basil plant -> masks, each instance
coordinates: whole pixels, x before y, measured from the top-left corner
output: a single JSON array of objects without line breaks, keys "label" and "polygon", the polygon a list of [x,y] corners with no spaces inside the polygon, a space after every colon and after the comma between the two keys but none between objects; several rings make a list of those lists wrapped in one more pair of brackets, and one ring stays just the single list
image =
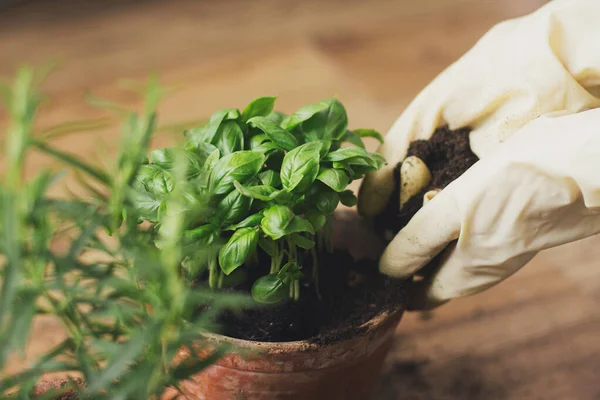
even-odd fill
[{"label": "basil plant", "polygon": [[[216,111],[204,126],[184,131],[185,145],[153,150],[132,183],[134,190],[133,202],[142,220],[151,223],[157,234],[155,244],[160,249],[160,231],[168,228],[162,221],[173,213],[185,212],[185,239],[186,257],[182,267],[191,280],[207,279],[211,288],[220,288],[245,280],[244,268],[258,263],[260,251],[271,260],[264,265],[264,275],[252,283],[252,296],[257,302],[272,304],[299,297],[303,260],[310,259],[313,264],[312,282],[318,287],[317,250],[331,250],[332,215],[339,203],[349,206],[356,205],[357,198],[347,187],[351,182],[382,167],[385,162],[381,156],[365,151],[362,137],[373,137],[382,142],[382,136],[371,129],[348,130],[348,118],[344,107],[337,99],[328,99],[301,108],[289,116],[274,110],[275,97],[262,97],[254,100],[241,112],[235,108]],[[185,206],[169,211],[168,200],[177,185],[185,195]],[[175,158],[187,162],[186,179],[176,181],[172,172]]]}]

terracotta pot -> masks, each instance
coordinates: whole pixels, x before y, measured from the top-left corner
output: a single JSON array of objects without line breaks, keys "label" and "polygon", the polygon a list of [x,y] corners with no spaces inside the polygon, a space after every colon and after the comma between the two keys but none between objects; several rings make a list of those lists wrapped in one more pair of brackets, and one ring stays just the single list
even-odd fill
[{"label": "terracotta pot", "polygon": [[[181,384],[183,398],[190,400],[335,400],[364,400],[368,399],[377,381],[384,360],[389,350],[395,329],[401,318],[403,310],[399,308],[396,312],[383,313],[364,324],[362,333],[353,337],[326,344],[319,344],[303,341],[277,343],[255,342],[230,338],[219,335],[207,335],[207,339],[212,345],[227,344],[233,345],[235,350],[228,354],[218,362],[204,370],[192,379]],[[192,356],[189,350],[182,350],[178,357],[180,361]],[[203,357],[203,352],[199,352],[197,356]]]},{"label": "terracotta pot", "polygon": [[[36,398],[48,395],[50,391],[55,391],[59,394],[53,400],[78,400],[77,390],[71,387],[73,383],[81,388],[85,387],[85,382],[80,378],[75,378],[73,381],[66,379],[44,380],[35,386],[30,396],[32,398]],[[17,393],[7,395],[10,398],[17,397]]]}]

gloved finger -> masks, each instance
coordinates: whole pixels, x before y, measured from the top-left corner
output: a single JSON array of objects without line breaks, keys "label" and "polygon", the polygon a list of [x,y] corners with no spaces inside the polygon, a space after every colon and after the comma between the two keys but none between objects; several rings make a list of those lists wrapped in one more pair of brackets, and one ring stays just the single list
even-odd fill
[{"label": "gloved finger", "polygon": [[427,311],[432,310],[448,302],[449,300],[436,299],[428,297],[428,291],[431,285],[433,278],[440,269],[447,261],[452,254],[456,246],[457,241],[453,241],[446,246],[434,259],[421,269],[418,272],[414,277],[409,289],[407,305],[406,309],[409,311]]},{"label": "gloved finger", "polygon": [[427,264],[451,242],[458,238],[461,228],[458,208],[452,194],[448,191],[449,186],[417,212],[411,220],[396,236],[388,246],[380,259],[379,268],[382,273],[392,277],[402,278],[410,276]]},{"label": "gloved finger", "polygon": [[385,208],[390,200],[392,194],[396,185],[393,171],[396,164],[388,164],[379,170],[367,175],[364,179],[359,189],[357,209],[359,214],[366,217],[373,217],[379,215]]},{"label": "gloved finger", "polygon": [[440,261],[440,265],[434,274],[414,283],[409,294],[409,299],[407,309],[412,310],[430,310],[446,303],[450,300],[475,294],[483,291],[501,282],[516,272],[534,257],[536,252],[521,254],[515,256],[498,265],[485,265],[485,260],[480,260],[476,263],[462,255],[460,250],[453,246],[447,249]]}]

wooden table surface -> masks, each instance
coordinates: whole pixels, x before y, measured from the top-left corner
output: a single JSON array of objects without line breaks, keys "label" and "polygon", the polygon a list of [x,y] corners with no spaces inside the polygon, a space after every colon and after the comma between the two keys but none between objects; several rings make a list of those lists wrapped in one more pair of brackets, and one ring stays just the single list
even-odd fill
[{"label": "wooden table surface", "polygon": [[[164,84],[180,86],[160,107],[163,123],[202,118],[221,107],[240,107],[258,95],[279,95],[279,108],[285,111],[326,97],[337,96],[347,105],[353,127],[372,127],[385,132],[409,102],[432,78],[468,49],[496,22],[533,11],[546,0],[356,0],[88,1],[28,1],[19,6],[0,11],[0,76],[7,77],[23,62],[38,64],[54,58],[62,65],[48,80],[45,88],[54,100],[43,109],[41,125],[66,119],[96,117],[100,112],[84,104],[80,96],[87,90],[131,106],[138,104],[134,96],[119,89],[120,78],[144,79],[151,71],[158,71]],[[376,399],[600,399],[600,312],[600,238],[596,237],[539,254],[522,272],[483,294],[453,302],[435,311],[428,320],[417,314],[406,315],[398,330],[396,346],[388,361]],[[101,139],[110,147],[115,131],[108,131],[60,140],[59,146],[83,154],[95,154]],[[31,357],[59,340],[61,332],[57,322],[40,318],[27,355]],[[49,162],[41,158],[33,158],[30,168],[37,168]],[[17,369],[22,361],[16,359],[11,368]],[[173,139],[165,134],[160,141]]]}]

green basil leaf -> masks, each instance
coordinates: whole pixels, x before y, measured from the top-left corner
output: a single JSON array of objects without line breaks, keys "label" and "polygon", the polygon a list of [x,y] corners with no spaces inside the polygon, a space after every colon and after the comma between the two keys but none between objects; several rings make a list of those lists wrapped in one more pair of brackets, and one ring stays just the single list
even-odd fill
[{"label": "green basil leaf", "polygon": [[196,152],[179,148],[173,147],[171,148],[165,148],[153,150],[149,155],[149,159],[152,164],[168,170],[173,170],[175,166],[175,160],[180,159],[185,160],[187,168],[186,168],[188,179],[199,175],[204,169],[205,159],[202,159]]},{"label": "green basil leaf", "polygon": [[352,131],[357,135],[362,138],[368,137],[373,138],[382,143],[384,142],[384,139],[382,135],[378,132],[372,129],[356,129]]},{"label": "green basil leaf", "polygon": [[377,169],[379,169],[384,166],[387,165],[387,162],[384,157],[379,154],[375,153],[369,153],[369,154],[371,158],[376,164]]},{"label": "green basil leaf", "polygon": [[350,179],[351,181],[355,179],[356,174],[352,166],[346,162],[344,161],[338,161],[332,163],[334,169],[336,169],[343,170]]},{"label": "green basil leaf", "polygon": [[207,189],[208,187],[209,180],[210,174],[210,170],[202,172],[198,177],[197,177],[192,180],[188,181],[194,184],[195,185],[199,188],[203,189]]},{"label": "green basil leaf", "polygon": [[221,158],[215,165],[211,173],[209,180],[209,187],[211,192],[216,195],[227,193],[232,190],[236,180],[243,184],[255,176],[259,172],[263,165],[265,159],[263,155],[259,153],[251,151],[241,151],[229,154]]},{"label": "green basil leaf", "polygon": [[285,204],[289,203],[292,199],[292,193],[291,193],[285,189],[274,192],[270,195],[270,199],[275,201],[280,204]]},{"label": "green basil leaf", "polygon": [[326,185],[320,181],[316,180],[304,193],[305,199],[310,199],[316,197],[320,192],[325,190],[329,190],[327,186],[328,185]]},{"label": "green basil leaf", "polygon": [[333,161],[333,167],[336,169],[344,169],[348,173],[348,168],[365,167],[375,168],[371,164],[366,158],[362,157],[353,157],[344,160],[338,161]]},{"label": "green basil leaf", "polygon": [[293,234],[290,239],[292,240],[295,245],[301,248],[306,249],[311,249],[315,246],[315,242],[314,241],[303,236],[299,234]]},{"label": "green basil leaf", "polygon": [[309,233],[314,234],[314,230],[313,225],[309,221],[298,216],[295,216],[285,229],[285,235],[288,235],[294,233],[306,232]]},{"label": "green basil leaf", "polygon": [[190,150],[196,153],[201,159],[205,160],[215,152],[218,151],[217,147],[209,143],[201,142],[196,146],[192,146],[188,147],[188,150]]},{"label": "green basil leaf", "polygon": [[376,166],[376,162],[372,160],[370,154],[362,148],[352,146],[354,147],[347,147],[339,149],[326,155],[323,160],[336,162],[349,160],[351,159],[358,163],[362,161],[366,162],[368,166],[369,165]]},{"label": "green basil leaf", "polygon": [[262,133],[252,136],[250,140],[250,149],[254,149],[269,140],[269,138],[266,134]]},{"label": "green basil leaf", "polygon": [[361,148],[365,148],[365,146],[360,136],[355,133],[355,132],[348,130],[347,130],[340,140],[343,142],[348,142],[352,144]]},{"label": "green basil leaf", "polygon": [[309,105],[304,106],[299,109],[295,112],[289,117],[282,121],[282,124],[285,129],[289,131],[302,123],[321,111],[329,108],[330,104],[325,101],[322,101],[317,103]]},{"label": "green basil leaf", "polygon": [[257,116],[264,117],[268,116],[273,110],[276,99],[276,97],[260,97],[250,102],[247,107],[243,111],[241,117],[242,121],[246,122],[252,118]]},{"label": "green basil leaf", "polygon": [[165,217],[168,216],[167,209],[167,202],[165,201],[161,201],[157,211],[157,215],[158,221],[160,221],[164,220]]},{"label": "green basil leaf", "polygon": [[223,156],[237,151],[243,150],[244,146],[244,136],[241,128],[235,120],[223,121],[218,129],[218,130],[213,139],[212,142],[220,151]]},{"label": "green basil leaf", "polygon": [[298,141],[294,136],[266,117],[254,117],[249,120],[248,124],[264,132],[269,138],[273,142],[284,150],[291,150],[298,146]]},{"label": "green basil leaf", "polygon": [[303,277],[303,274],[299,265],[295,262],[288,262],[283,266],[277,274],[277,277],[286,284],[288,284]]},{"label": "green basil leaf", "polygon": [[265,185],[271,186],[276,188],[280,186],[281,185],[281,181],[279,175],[279,174],[272,170],[267,170],[262,172],[258,175],[258,176],[261,182]]},{"label": "green basil leaf", "polygon": [[159,220],[158,211],[163,200],[162,196],[158,196],[154,193],[152,193],[143,188],[138,188],[130,191],[129,196],[138,216],[144,220],[152,222],[156,222]]},{"label": "green basil leaf", "polygon": [[328,109],[326,122],[325,124],[326,138],[330,138],[338,140],[343,136],[347,129],[348,123],[348,118],[346,110],[342,103],[336,99],[329,99],[330,105]]},{"label": "green basil leaf", "polygon": [[345,172],[341,170],[328,168],[321,168],[319,173],[317,179],[325,184],[335,191],[339,192],[343,191],[347,187],[350,182],[349,178]]},{"label": "green basil leaf", "polygon": [[278,111],[273,111],[266,117],[269,119],[273,122],[280,126],[282,126],[282,123],[287,116],[283,113]]},{"label": "green basil leaf", "polygon": [[277,243],[273,240],[267,237],[261,237],[259,240],[259,245],[269,256],[273,258],[278,256],[277,255],[279,250]]},{"label": "green basil leaf", "polygon": [[222,122],[228,120],[234,120],[240,117],[239,111],[235,109],[223,109],[215,112],[210,118],[208,123],[202,127],[188,130],[183,133],[188,143],[196,148],[201,142],[212,143],[217,132]]},{"label": "green basil leaf", "polygon": [[314,210],[309,210],[311,211],[307,211],[304,215],[306,219],[310,222],[312,226],[314,231],[316,232],[322,229],[325,225],[327,221],[327,219],[325,215],[318,211]]},{"label": "green basil leaf", "polygon": [[333,140],[329,148],[328,152],[332,152],[337,150],[341,147],[341,143],[340,140]]},{"label": "green basil leaf", "polygon": [[215,148],[214,149],[206,159],[204,163],[203,170],[206,172],[210,172],[216,165],[221,156],[220,152],[217,148],[213,146]]},{"label": "green basil leaf", "polygon": [[170,172],[157,165],[148,164],[140,166],[134,182],[134,187],[138,188],[142,188],[147,191],[154,194],[167,194],[173,191],[174,185],[174,180]]},{"label": "green basil leaf", "polygon": [[317,113],[309,119],[302,123],[302,129],[308,139],[312,141],[320,140],[329,143],[333,140],[338,140],[347,132],[348,119],[346,111],[342,103],[335,99],[327,99],[322,101],[328,107]]},{"label": "green basil leaf", "polygon": [[238,109],[232,108],[226,108],[217,111],[210,116],[209,122],[214,122],[226,120],[236,120],[240,118],[240,114]]},{"label": "green basil leaf", "polygon": [[143,185],[150,191],[154,193],[166,194],[172,192],[175,184],[174,179],[171,173],[159,167],[157,168],[152,168],[152,165],[142,165],[139,170],[138,174],[143,171],[144,172],[148,171],[152,174],[152,178],[148,180],[143,181]]},{"label": "green basil leaf", "polygon": [[192,241],[194,240],[187,241],[184,250],[187,255],[184,259],[182,265],[191,277],[196,278],[205,269],[209,262],[213,262],[218,255],[219,251],[225,243],[222,238],[218,237],[219,232],[215,231],[213,238],[208,245],[202,240]]},{"label": "green basil leaf", "polygon": [[[190,230],[184,231],[183,242],[185,254],[192,255],[195,261],[200,264],[207,262],[209,257],[215,257],[222,244],[219,239],[220,230],[212,224],[207,224]],[[201,265],[193,264],[187,268],[190,273],[197,273]],[[162,245],[160,238],[155,243],[156,247],[161,249]],[[164,225],[159,228],[162,230]],[[167,235],[170,233],[165,233],[163,234]]]},{"label": "green basil leaf", "polygon": [[176,156],[188,157],[190,154],[197,158],[195,154],[192,151],[184,150],[177,148],[162,148],[160,149],[156,149],[151,152],[148,158],[149,162],[160,167],[164,169],[171,169],[175,160]]},{"label": "green basil leaf", "polygon": [[157,165],[149,164],[145,164],[140,167],[132,185],[132,189],[128,194],[129,197],[140,218],[152,222],[156,222],[160,219],[159,210],[164,209],[165,206],[164,202],[168,194],[171,193],[174,187],[174,180],[170,172]]},{"label": "green basil leaf", "polygon": [[381,155],[374,153],[367,153],[367,157],[363,156],[351,157],[342,161],[347,165],[354,167],[369,167],[371,168],[368,172],[379,169],[383,166],[387,164],[385,160]]},{"label": "green basil leaf", "polygon": [[261,221],[261,227],[264,233],[272,239],[276,240],[286,235],[287,233],[286,229],[294,219],[295,215],[289,207],[281,205],[274,205],[264,210],[263,214],[263,218]]},{"label": "green basil leaf", "polygon": [[183,133],[187,147],[189,148],[193,148],[197,147],[199,143],[203,143],[203,138],[205,128],[206,129],[205,125],[200,127],[197,127],[185,130]]},{"label": "green basil leaf", "polygon": [[255,281],[252,287],[251,292],[253,298],[256,302],[264,304],[277,304],[283,302],[289,295],[289,284],[286,284],[275,275],[268,275],[261,277]]},{"label": "green basil leaf", "polygon": [[333,168],[343,169],[350,177],[353,180],[362,178],[366,174],[373,172],[377,170],[382,167],[381,161],[383,158],[379,156],[368,159],[361,157],[357,157],[346,159],[347,160],[333,162]]},{"label": "green basil leaf", "polygon": [[244,263],[249,255],[255,251],[259,238],[259,234],[257,230],[253,228],[241,228],[235,232],[219,253],[219,263],[221,268],[226,275],[228,275],[233,271]]},{"label": "green basil leaf", "polygon": [[263,213],[258,213],[249,216],[242,221],[237,224],[229,226],[223,229],[228,231],[232,230],[236,230],[240,228],[251,227],[255,227],[259,225],[263,217]]},{"label": "green basil leaf", "polygon": [[345,159],[347,160],[333,162],[333,167],[336,169],[340,169],[344,170],[351,180],[360,179],[366,174],[376,171],[377,169],[375,166],[371,165],[372,163],[361,157],[354,157],[356,158]]},{"label": "green basil leaf", "polygon": [[252,199],[243,195],[243,194],[236,190],[234,190],[227,195],[223,200],[218,203],[217,208],[217,217],[220,221],[222,225],[229,225],[241,221],[248,213],[252,203]]},{"label": "green basil leaf", "polygon": [[315,199],[313,200],[315,205],[317,209],[326,215],[332,214],[337,207],[340,200],[338,193],[333,191],[329,190],[325,191],[319,193]]},{"label": "green basil leaf", "polygon": [[320,157],[319,153],[322,147],[322,143],[318,142],[311,142],[300,146],[289,152],[285,156],[282,163],[280,175],[283,186],[290,191],[294,190],[301,191],[305,190],[314,182],[319,171],[319,161]]},{"label": "green basil leaf", "polygon": [[266,157],[270,157],[273,154],[278,152],[282,152],[282,151],[279,146],[278,146],[274,143],[270,141],[267,141],[252,149],[256,152],[265,154]]},{"label": "green basil leaf", "polygon": [[180,202],[178,202],[177,213],[185,212],[186,214],[184,225],[208,221],[215,213],[215,208],[211,201],[210,196],[208,196],[206,190],[196,187],[194,181],[187,182],[181,182],[182,187],[180,191]]},{"label": "green basil leaf", "polygon": [[215,240],[217,236],[218,228],[211,224],[207,224],[184,232],[184,241],[187,243],[197,243],[199,242],[203,245],[207,245],[211,244]]},{"label": "green basil leaf", "polygon": [[356,205],[357,203],[357,198],[354,193],[350,190],[346,190],[340,193],[339,192],[340,201],[342,204],[348,207],[352,207]]},{"label": "green basil leaf", "polygon": [[238,182],[236,180],[234,183],[237,192],[248,198],[256,199],[264,201],[271,201],[271,195],[276,192],[276,189],[270,186],[265,185],[261,185],[245,187]]},{"label": "green basil leaf", "polygon": [[197,147],[191,146],[188,147],[188,150],[195,152],[203,161],[201,171],[196,178],[196,182],[199,186],[206,187],[208,183],[208,179],[210,172],[214,167],[216,163],[220,157],[220,153],[219,149],[215,146],[209,143],[200,142]]}]

